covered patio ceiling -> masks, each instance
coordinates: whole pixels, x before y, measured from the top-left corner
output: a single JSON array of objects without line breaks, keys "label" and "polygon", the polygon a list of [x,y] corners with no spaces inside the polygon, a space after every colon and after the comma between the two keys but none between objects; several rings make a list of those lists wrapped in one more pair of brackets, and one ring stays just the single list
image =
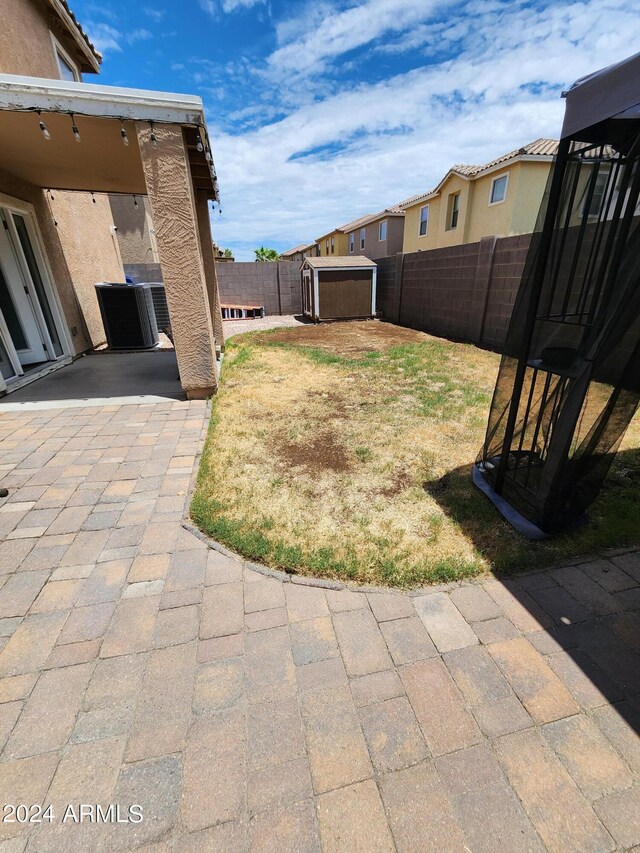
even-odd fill
[{"label": "covered patio ceiling", "polygon": [[[3,169],[32,184],[47,189],[144,194],[146,190],[141,154],[136,133],[136,123],[180,125],[183,129],[194,187],[205,192],[210,199],[218,200],[217,183],[205,123],[202,102],[198,97],[42,79],[0,75],[0,163]],[[48,138],[38,124],[41,120],[46,127]],[[74,123],[79,133],[79,143],[73,130]]]}]

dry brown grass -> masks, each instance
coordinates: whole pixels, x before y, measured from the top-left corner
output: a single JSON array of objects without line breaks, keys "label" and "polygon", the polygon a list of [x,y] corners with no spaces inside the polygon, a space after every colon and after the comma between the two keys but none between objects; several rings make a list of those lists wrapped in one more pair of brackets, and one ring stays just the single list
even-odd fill
[{"label": "dry brown grass", "polygon": [[[495,354],[375,321],[281,330],[238,337],[229,347],[198,489],[192,509],[195,520],[212,535],[247,556],[290,571],[405,586],[475,574],[495,568],[517,568],[561,555],[567,549],[523,544],[470,482],[470,468],[482,443],[499,357]],[[638,428],[634,425],[626,445],[638,446]],[[589,543],[579,538],[567,550],[571,553]]]}]

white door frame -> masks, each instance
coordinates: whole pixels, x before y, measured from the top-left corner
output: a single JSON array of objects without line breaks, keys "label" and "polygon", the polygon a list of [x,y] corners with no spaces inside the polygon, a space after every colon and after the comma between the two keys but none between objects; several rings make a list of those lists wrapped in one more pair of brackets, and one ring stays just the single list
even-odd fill
[{"label": "white door frame", "polygon": [[4,210],[0,207],[0,266],[10,301],[13,305],[15,315],[24,345],[19,347],[16,340],[10,337],[5,346],[13,347],[21,365],[20,373],[34,364],[50,360],[48,337],[44,335],[40,319],[32,293],[18,257],[9,222],[10,215],[5,215]]},{"label": "white door frame", "polygon": [[[30,375],[28,381],[70,361],[74,350],[64,317],[62,306],[56,289],[53,283],[54,279],[46,252],[34,206],[28,202],[0,193],[0,206],[10,213],[16,213],[23,217],[41,277],[43,287],[60,342],[62,354],[56,357],[55,352],[40,305],[40,303],[12,217],[9,215],[9,232],[18,263],[27,287],[35,313],[50,355],[50,360],[43,366],[42,370]],[[9,379],[9,386],[0,374],[0,393],[25,383],[17,381],[22,371],[18,369],[16,379]],[[11,352],[11,340],[5,324],[1,324],[10,359],[15,368],[16,353]]]}]

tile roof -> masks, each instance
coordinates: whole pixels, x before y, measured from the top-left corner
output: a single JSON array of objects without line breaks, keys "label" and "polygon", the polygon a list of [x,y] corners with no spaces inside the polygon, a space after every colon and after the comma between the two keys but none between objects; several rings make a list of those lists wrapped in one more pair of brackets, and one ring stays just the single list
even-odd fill
[{"label": "tile roof", "polygon": [[396,204],[390,207],[376,213],[362,216],[346,224],[339,226],[338,230],[344,232],[352,231],[358,228],[382,218],[386,216],[404,216],[404,210],[401,210]]},{"label": "tile roof", "polygon": [[75,26],[82,39],[86,44],[91,53],[92,53],[100,64],[102,61],[102,55],[93,44],[77,19],[74,13],[66,0],[58,0],[58,3],[50,0],[50,4],[55,9],[58,4],[63,7],[66,12]]},{"label": "tile roof", "polygon": [[412,206],[421,200],[435,195],[446,178],[451,173],[456,173],[470,178],[474,178],[496,166],[522,156],[555,156],[559,144],[557,140],[540,138],[518,149],[513,150],[483,165],[459,164],[454,165],[436,187],[428,191],[410,197],[395,205],[402,209]]},{"label": "tile roof", "polygon": [[292,248],[281,253],[281,257],[284,257],[295,254],[302,251],[315,245],[315,243],[308,243],[304,244],[300,244]]},{"label": "tile roof", "polygon": [[368,267],[372,268],[377,266],[377,264],[364,256],[356,255],[351,256],[342,256],[312,257],[306,258],[304,262],[313,268],[339,268],[362,267]]}]

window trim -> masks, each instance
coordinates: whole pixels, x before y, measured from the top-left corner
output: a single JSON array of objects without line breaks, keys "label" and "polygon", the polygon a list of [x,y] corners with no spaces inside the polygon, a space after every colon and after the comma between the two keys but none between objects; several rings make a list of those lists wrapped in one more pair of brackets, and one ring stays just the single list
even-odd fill
[{"label": "window trim", "polygon": [[366,228],[361,228],[360,231],[360,249],[363,250],[365,249]]},{"label": "window trim", "polygon": [[[82,82],[81,71],[76,61],[74,61],[66,49],[61,44],[52,32],[49,30],[54,54],[54,56],[60,75],[62,72],[59,61],[61,57],[72,71],[74,75],[75,82]],[[66,78],[60,77],[61,81]]]},{"label": "window trim", "polygon": [[[428,231],[430,211],[430,204],[425,204],[427,205],[423,205],[419,208],[418,227],[418,237],[420,238],[428,236]],[[427,214],[426,221],[425,219],[426,226],[424,234],[421,233],[422,217],[422,211],[426,209],[428,211]]]},{"label": "window trim", "polygon": [[[505,172],[498,175],[492,179],[489,195],[489,201],[488,206],[493,206],[501,204],[506,201],[508,189],[510,172]],[[494,187],[497,181],[501,180],[502,178],[506,178],[504,190],[504,194],[502,199],[496,201],[492,201]]]},{"label": "window trim", "polygon": [[[461,194],[459,190],[455,192],[449,193],[447,201],[447,210],[446,231],[456,230],[459,224],[460,210],[460,205],[459,200]],[[455,224],[453,223],[454,215],[456,219]],[[459,201],[456,208],[456,198]]]},{"label": "window trim", "polygon": [[[384,242],[387,240],[388,226],[388,221],[389,220],[385,219],[379,222],[379,242]],[[383,224],[385,228],[385,236],[381,237],[382,231]]]}]

